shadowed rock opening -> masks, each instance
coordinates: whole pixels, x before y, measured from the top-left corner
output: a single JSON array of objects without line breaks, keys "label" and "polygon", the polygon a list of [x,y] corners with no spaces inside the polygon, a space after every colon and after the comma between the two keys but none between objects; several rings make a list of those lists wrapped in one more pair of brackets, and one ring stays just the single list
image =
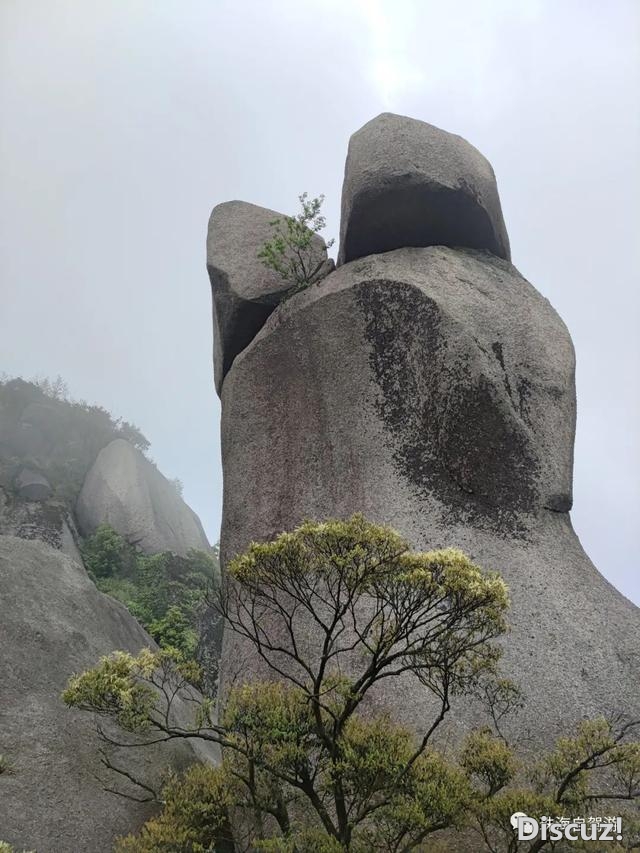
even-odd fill
[{"label": "shadowed rock opening", "polygon": [[413,182],[410,175],[397,186],[385,188],[383,193],[373,190],[361,192],[354,201],[345,237],[344,253],[345,261],[405,247],[425,247],[441,245],[453,248],[464,247],[488,251],[500,257],[503,251],[495,236],[490,219],[485,209],[459,190]]},{"label": "shadowed rock opening", "polygon": [[228,277],[210,266],[209,271],[212,289],[216,295],[214,302],[214,314],[217,327],[224,330],[225,337],[229,342],[226,348],[220,348],[221,355],[220,384],[231,367],[237,355],[245,349],[256,336],[282,298],[282,294],[274,294],[266,296],[259,302],[245,301],[241,303],[229,295]]}]

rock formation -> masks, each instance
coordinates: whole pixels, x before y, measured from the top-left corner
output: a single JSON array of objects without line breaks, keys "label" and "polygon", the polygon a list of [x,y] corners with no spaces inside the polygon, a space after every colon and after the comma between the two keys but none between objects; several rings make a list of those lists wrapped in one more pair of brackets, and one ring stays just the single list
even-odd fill
[{"label": "rock formation", "polygon": [[498,257],[510,260],[509,240],[503,218],[494,174],[490,163],[464,139],[423,122],[385,112],[369,122],[350,138],[342,196],[339,264],[361,257],[404,247],[461,246],[490,251]]},{"label": "rock formation", "polygon": [[27,468],[23,468],[16,479],[16,486],[19,496],[27,500],[34,501],[43,501],[50,497],[52,493],[51,486],[45,477],[38,473]]},{"label": "rock formation", "polygon": [[[38,853],[111,852],[115,836],[136,830],[153,808],[109,793],[102,787],[118,781],[101,766],[94,723],[88,714],[67,710],[60,695],[70,675],[95,665],[101,656],[120,649],[135,652],[154,643],[124,606],[98,590],[83,567],[74,509],[84,480],[79,506],[86,534],[108,521],[124,536],[150,553],[167,549],[182,555],[191,548],[210,550],[199,520],[180,498],[174,486],[125,439],[112,440],[119,432],[146,443],[135,427],[116,421],[103,409],[47,396],[37,384],[15,379],[0,384],[0,664],[0,752],[12,765],[11,772],[0,773],[0,839],[13,843],[16,850],[37,849]],[[210,751],[202,752],[183,744],[180,748],[118,751],[113,762],[156,786],[167,767],[180,768],[198,757],[215,758]],[[211,617],[200,639],[198,657],[207,664],[208,687],[214,687],[220,644],[220,625]],[[139,788],[128,792],[140,797]]]},{"label": "rock formation", "polygon": [[[277,212],[240,201],[231,201],[217,206],[212,213],[209,225],[210,238],[207,243],[207,266],[212,286],[213,306],[215,384],[219,393],[224,378],[237,354],[252,340],[270,314],[286,294],[291,285],[283,280],[276,272],[265,267],[258,257],[258,252],[273,235],[272,223],[282,217]],[[328,261],[326,247],[321,237],[315,236],[313,242],[319,263],[325,262],[327,273],[333,268],[333,261]]]},{"label": "rock formation", "polygon": [[[458,546],[484,567],[500,571],[511,588],[513,629],[505,643],[504,672],[522,685],[528,700],[517,727],[530,731],[538,748],[579,718],[613,711],[640,716],[640,612],[599,574],[582,549],[570,523],[575,412],[574,355],[569,333],[554,309],[512,265],[493,172],[485,159],[462,139],[411,119],[384,115],[366,125],[351,139],[344,183],[339,268],[318,283],[280,303],[259,330],[250,311],[252,340],[224,327],[222,338],[235,354],[221,386],[224,495],[221,552],[223,566],[253,540],[267,539],[307,518],[342,517],[360,511],[373,520],[394,525],[417,549]],[[382,696],[399,718],[420,730],[424,723],[423,689],[408,677],[399,704],[394,695]],[[226,635],[221,666],[224,678],[248,652]],[[240,223],[231,245],[225,232],[225,252],[240,257],[248,245]],[[208,237],[209,252],[216,254],[218,220],[214,211]],[[253,659],[244,676],[260,668]]]},{"label": "rock formation", "polygon": [[52,390],[51,382],[36,383],[15,378],[0,382],[0,534],[42,540],[79,560],[77,527],[85,534],[91,534],[100,523],[112,523],[122,535],[149,553],[166,549],[182,554],[191,548],[209,551],[209,545],[198,518],[180,497],[176,489],[138,449],[148,447],[148,441],[134,425],[113,418],[104,408],[72,400]]},{"label": "rock formation", "polygon": [[102,449],[86,477],[76,507],[79,528],[84,535],[91,535],[100,524],[107,523],[128,541],[147,553],[155,553],[166,550],[185,555],[189,549],[209,550],[210,546],[198,517],[183,501],[174,487],[143,454],[123,439],[116,439]]},{"label": "rock formation", "polygon": [[[104,776],[97,750],[100,744],[90,714],[68,711],[59,697],[70,675],[94,665],[101,656],[120,648],[134,653],[153,643],[123,605],[98,591],[81,565],[41,542],[31,542],[11,536],[0,536],[0,649],[0,752],[12,763],[11,771],[0,776],[0,838],[15,845],[17,850],[34,849],[41,853],[110,853],[115,836],[135,830],[152,812],[149,806],[107,793],[99,779]],[[137,750],[118,750],[111,761],[156,786],[168,764],[178,769],[197,758],[192,748],[184,744],[178,747],[155,746]],[[215,758],[213,752],[199,752],[199,758]],[[128,791],[140,797],[139,788]]]},{"label": "rock formation", "polygon": [[40,540],[82,564],[82,559],[77,543],[79,538],[72,515],[64,501],[54,497],[43,500],[23,499],[15,491],[5,490],[0,487],[0,535],[15,536],[28,540]]}]

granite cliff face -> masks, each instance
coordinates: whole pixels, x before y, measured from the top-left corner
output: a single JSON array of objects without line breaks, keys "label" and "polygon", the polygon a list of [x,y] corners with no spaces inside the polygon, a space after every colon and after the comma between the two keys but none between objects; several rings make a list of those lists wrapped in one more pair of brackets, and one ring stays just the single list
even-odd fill
[{"label": "granite cliff face", "polygon": [[[80,564],[42,542],[0,535],[0,601],[3,607],[0,622],[0,684],[0,751],[12,762],[12,772],[4,773],[0,781],[0,837],[17,848],[47,853],[110,853],[115,836],[133,831],[154,812],[150,806],[109,793],[103,786],[114,782],[105,775],[98,752],[100,745],[91,715],[66,709],[60,697],[70,675],[95,665],[99,658],[119,648],[134,653],[154,643],[122,604],[99,592]],[[144,781],[157,786],[166,767],[181,768],[199,758],[215,760],[215,752],[202,750],[198,756],[189,745],[174,746],[160,745],[139,750],[119,749],[110,759]],[[139,798],[140,788],[127,791]]]},{"label": "granite cliff face", "polygon": [[208,551],[210,547],[199,519],[180,497],[175,488],[137,449],[124,439],[116,439],[101,450],[86,477],[76,505],[76,512],[80,529],[84,535],[91,535],[99,525],[107,523],[128,541],[147,553],[169,551],[185,555],[191,548]]},{"label": "granite cliff face", "polygon": [[[0,751],[13,768],[0,776],[0,840],[40,853],[111,852],[115,836],[135,831],[153,812],[153,807],[114,795],[104,788],[115,783],[101,765],[94,722],[88,714],[68,710],[60,696],[70,676],[94,666],[100,657],[121,649],[135,653],[155,643],[123,605],[98,590],[83,567],[77,521],[82,521],[82,532],[88,536],[102,523],[110,523],[123,537],[149,554],[166,550],[182,555],[192,549],[211,550],[198,518],[182,500],[173,485],[126,439],[113,439],[117,424],[103,409],[48,398],[32,383],[15,380],[0,384],[0,686]],[[212,750],[196,750],[185,743],[177,747],[155,746],[145,750],[119,750],[111,757],[115,764],[157,788],[167,768],[178,769],[198,759],[217,760]],[[210,619],[198,652],[214,681],[221,640],[219,624]],[[140,788],[127,791],[139,798]]]},{"label": "granite cliff face", "polygon": [[[586,556],[571,526],[573,448],[576,416],[573,347],[569,333],[554,309],[512,265],[493,172],[485,159],[462,139],[411,119],[385,114],[362,128],[351,140],[344,183],[339,268],[320,282],[280,303],[235,357],[221,387],[224,500],[221,546],[222,567],[253,540],[267,539],[307,518],[342,517],[360,511],[372,520],[392,524],[418,549],[458,546],[484,567],[501,571],[511,589],[513,630],[505,642],[504,671],[522,685],[528,699],[517,728],[531,731],[534,747],[546,744],[580,717],[613,712],[640,715],[640,611],[608,584]],[[424,718],[423,689],[409,678],[400,692],[378,697],[401,719],[420,731]],[[243,678],[261,669],[230,634],[223,640],[222,680],[237,675],[237,660],[248,661]],[[475,712],[469,708],[456,718],[457,726],[468,727]],[[216,250],[216,217],[212,216],[208,245]],[[237,242],[247,252],[246,233]]]}]

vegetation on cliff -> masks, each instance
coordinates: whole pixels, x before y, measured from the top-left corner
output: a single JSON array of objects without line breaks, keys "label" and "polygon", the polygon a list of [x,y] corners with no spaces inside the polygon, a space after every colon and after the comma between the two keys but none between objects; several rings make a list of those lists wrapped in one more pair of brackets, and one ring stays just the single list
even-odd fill
[{"label": "vegetation on cliff", "polygon": [[[46,478],[53,490],[52,499],[40,508],[40,515],[56,527],[68,515],[74,517],[77,499],[88,471],[100,451],[118,437],[144,453],[148,452],[149,442],[136,426],[113,416],[104,408],[72,399],[62,378],[27,381],[20,378],[0,377],[0,484],[8,501],[19,501],[15,478],[23,468],[31,469]],[[107,525],[101,525],[93,535],[79,543],[85,566],[99,589],[122,601],[162,648],[171,646],[187,657],[194,656],[200,636],[200,619],[204,609],[206,591],[213,584],[217,555],[193,550],[183,557],[167,551],[145,556]],[[177,494],[181,493],[181,482],[172,481]]]},{"label": "vegetation on cliff", "polygon": [[17,472],[26,466],[42,474],[50,483],[56,495],[72,506],[80,491],[86,474],[101,449],[117,438],[123,438],[144,453],[149,449],[149,441],[135,425],[113,416],[103,407],[71,399],[66,385],[60,377],[54,380],[44,379],[30,381],[0,376],[0,486],[10,491]]},{"label": "vegetation on cliff", "polygon": [[[319,254],[317,245],[313,238],[326,227],[326,220],[321,212],[324,196],[309,199],[306,192],[299,196],[301,211],[294,216],[285,216],[272,221],[273,235],[260,249],[258,256],[266,268],[274,270],[286,282],[290,285],[290,295],[311,285],[318,279],[326,265],[326,257]],[[334,242],[332,238],[325,244],[329,249]]]},{"label": "vegetation on cliff", "polygon": [[100,526],[93,535],[82,543],[82,555],[85,566],[99,589],[122,602],[162,648],[176,648],[186,659],[192,659],[198,646],[201,619],[206,606],[207,593],[211,590],[216,572],[216,552],[209,554],[193,549],[185,557],[169,552],[145,555],[126,542],[113,528],[106,524]]},{"label": "vegetation on cliff", "polygon": [[[257,850],[302,853],[445,851],[460,849],[461,832],[475,848],[504,853],[519,850],[509,819],[515,810],[535,815],[586,814],[605,802],[609,814],[640,798],[640,744],[631,741],[640,721],[585,720],[548,755],[523,764],[518,744],[507,741],[504,721],[522,705],[519,688],[499,676],[500,640],[507,630],[508,593],[503,581],[454,549],[415,554],[397,533],[356,516],[348,520],[305,524],[267,544],[256,544],[230,564],[220,606],[241,660],[243,643],[259,654],[269,674],[265,681],[243,683],[241,669],[230,687],[219,719],[211,699],[203,699],[191,685],[198,677],[196,664],[170,652],[116,653],[70,681],[63,697],[67,704],[113,720],[140,742],[198,738],[224,747],[220,768],[196,766],[155,794],[163,809],[139,834],[119,841],[118,850],[130,853]],[[416,736],[383,711],[385,690],[401,690],[404,678],[417,678],[424,688],[424,729]],[[459,750],[449,749],[440,734],[451,708],[462,697],[480,702],[489,724],[471,731]],[[181,696],[194,711],[190,727],[174,719],[172,703]],[[631,849],[631,823],[627,823],[623,849]],[[537,842],[519,849],[540,850],[548,844]]]}]

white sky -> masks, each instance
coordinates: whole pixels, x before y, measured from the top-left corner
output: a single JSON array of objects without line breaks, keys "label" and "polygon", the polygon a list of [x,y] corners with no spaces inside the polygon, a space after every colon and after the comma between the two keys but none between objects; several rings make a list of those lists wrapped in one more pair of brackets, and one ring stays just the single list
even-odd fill
[{"label": "white sky", "polygon": [[574,525],[595,563],[619,589],[640,604],[637,533],[640,516],[640,344],[637,330],[640,317],[640,3],[635,0],[474,0],[443,3],[430,0],[233,0],[0,0],[0,371],[27,376],[62,374],[75,397],[97,402],[141,427],[164,474],[184,480],[186,499],[200,515],[213,542],[218,538],[221,503],[218,403],[212,386],[210,296],[204,261],[204,241],[209,210],[218,202],[238,198],[287,212],[295,210],[299,192],[325,193],[329,236],[337,234],[341,180],[349,134],[384,109],[407,114],[463,135],[490,159],[496,171],[516,266],[557,308],[573,335],[578,361],[578,433],[576,452]]}]

